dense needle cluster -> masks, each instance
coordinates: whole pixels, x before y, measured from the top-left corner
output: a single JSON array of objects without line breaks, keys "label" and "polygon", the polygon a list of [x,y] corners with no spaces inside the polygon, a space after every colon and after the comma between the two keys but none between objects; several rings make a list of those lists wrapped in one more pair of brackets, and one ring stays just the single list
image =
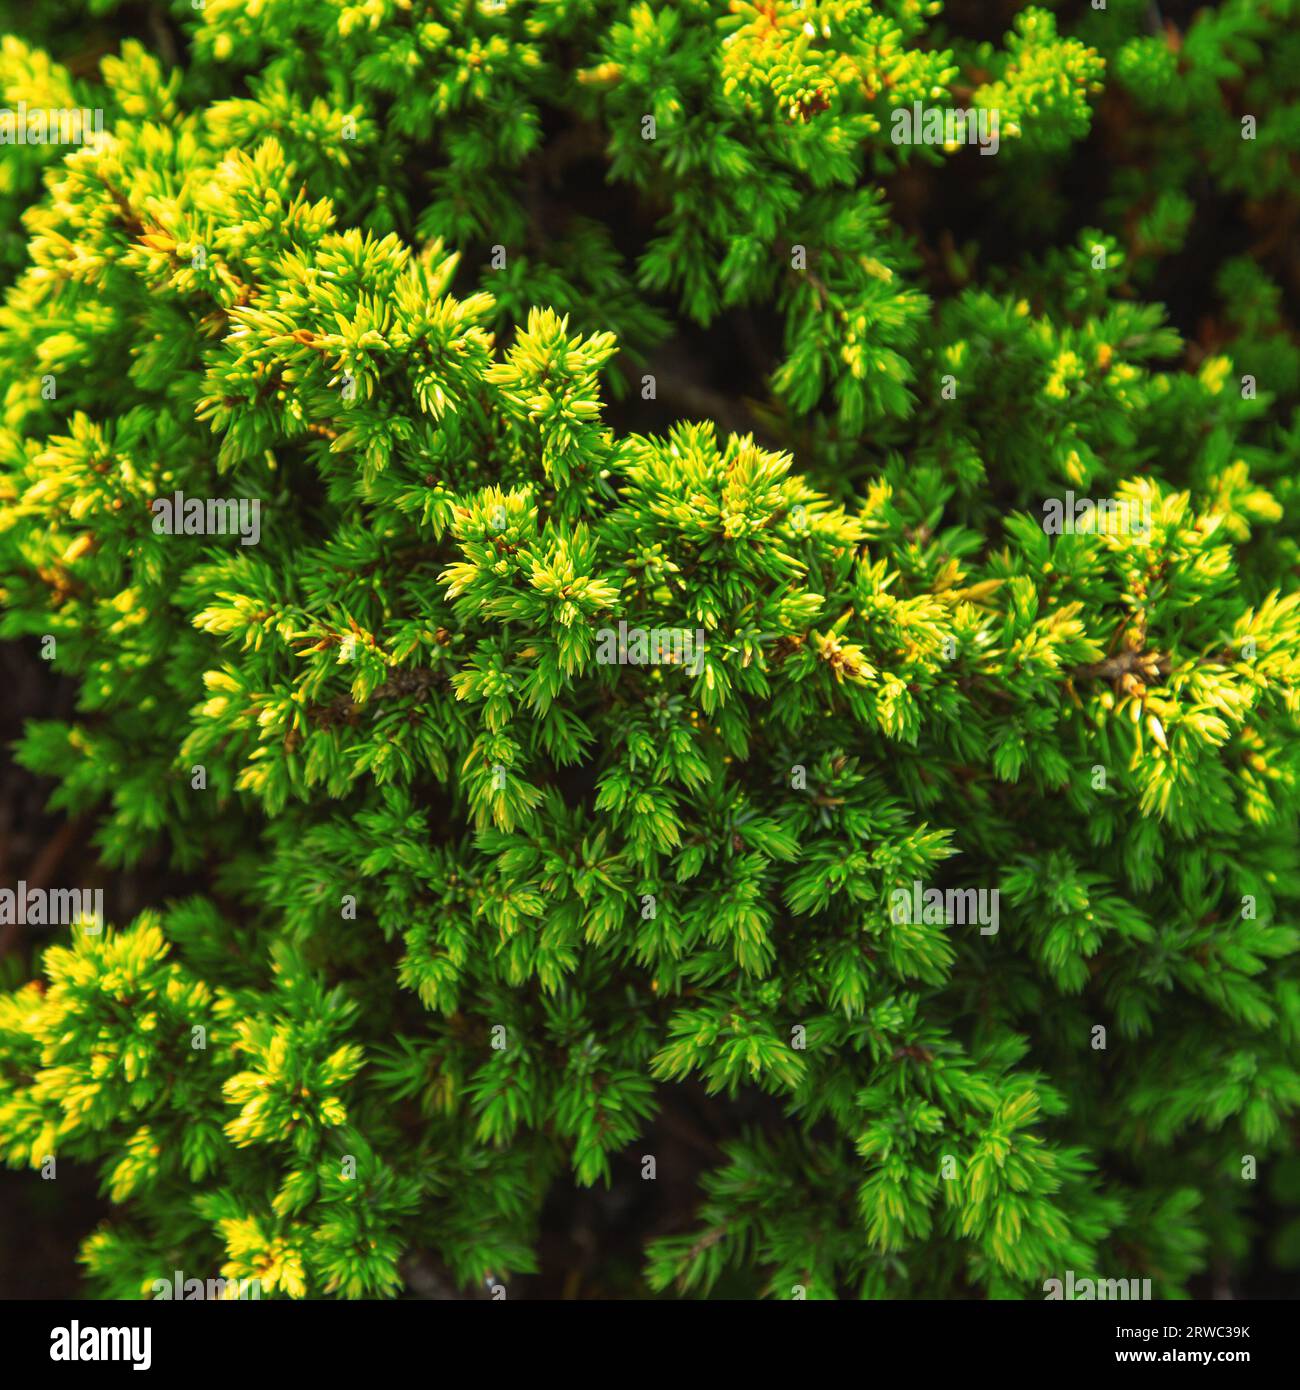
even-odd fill
[{"label": "dense needle cluster", "polygon": [[[596,1265],[593,1292],[825,1298],[1032,1297],[1067,1273],[1150,1279],[1159,1298],[1245,1258],[1264,1189],[1293,1204],[1300,1083],[1300,496],[1300,351],[1286,302],[1300,287],[1300,3],[1228,0],[1189,17],[1136,0],[1042,8],[900,0],[477,0],[178,0],[148,28],[104,0],[1,11],[0,105],[103,108],[104,135],[83,145],[0,148],[0,629],[77,683],[78,717],[30,722],[16,757],[52,783],[57,811],[92,816],[96,861],[62,866],[70,886],[143,862],[186,876],[194,891],[97,931],[27,929],[0,993],[0,1156],[12,1166],[96,1165],[113,1211],[82,1249],[94,1292],[136,1299],[175,1269],[259,1280],[272,1297],[399,1296],[422,1261],[466,1288],[534,1272],[543,1202],[563,1186],[663,1182],[653,1137],[686,1095],[712,1128],[690,1209],[661,1218],[635,1272]],[[891,113],[917,104],[997,114],[999,152],[891,140]],[[258,541],[158,527],[156,502],[176,496],[258,502]],[[1000,895],[996,931],[890,905],[912,889]],[[1066,496],[1122,503],[1106,520],[1044,529]],[[607,633],[661,635],[614,661]]]}]

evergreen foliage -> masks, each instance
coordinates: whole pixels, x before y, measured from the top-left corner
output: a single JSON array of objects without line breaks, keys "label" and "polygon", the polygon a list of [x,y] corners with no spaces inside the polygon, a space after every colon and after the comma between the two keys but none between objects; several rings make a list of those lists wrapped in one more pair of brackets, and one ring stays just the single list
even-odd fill
[{"label": "evergreen foliage", "polygon": [[[0,637],[54,650],[52,671],[77,683],[77,718],[32,720],[15,752],[65,815],[90,815],[102,867],[161,866],[190,885],[132,920],[28,936],[0,994],[0,1156],[13,1167],[93,1163],[114,1209],[81,1253],[94,1293],[138,1299],[174,1269],[249,1279],[285,1297],[395,1297],[424,1258],[465,1287],[535,1273],[543,1202],[564,1185],[635,1184],[679,1095],[704,1093],[723,1145],[700,1174],[692,1222],[650,1240],[639,1273],[600,1273],[605,1293],[1034,1298],[1064,1271],[1152,1279],[1157,1297],[1181,1297],[1210,1269],[1241,1266],[1259,1235],[1261,1187],[1294,1218],[1300,1075],[1300,497],[1300,354],[1288,306],[1300,277],[1284,235],[1300,219],[1300,4],[1228,0],[1153,32],[1148,3],[1020,8],[997,31],[928,0],[630,3],[626,0],[174,0],[159,42],[103,0],[18,17],[0,48],[0,105],[102,107],[104,137],[80,147],[7,146],[0,158]],[[999,113],[1000,151],[892,142],[893,114],[919,104]],[[158,533],[153,506],[174,496],[259,500],[261,539]],[[910,885],[1000,893],[997,929],[896,916],[890,895]],[[1122,501],[1151,526],[1047,534],[1043,503],[1067,494]],[[703,632],[697,660],[604,664],[601,632]],[[687,354],[759,358],[714,419]],[[70,31],[93,17],[118,37],[88,71]],[[1222,248],[1197,229],[1216,215],[1258,234]],[[1300,1226],[1281,1231],[1276,1259],[1300,1265]]]}]

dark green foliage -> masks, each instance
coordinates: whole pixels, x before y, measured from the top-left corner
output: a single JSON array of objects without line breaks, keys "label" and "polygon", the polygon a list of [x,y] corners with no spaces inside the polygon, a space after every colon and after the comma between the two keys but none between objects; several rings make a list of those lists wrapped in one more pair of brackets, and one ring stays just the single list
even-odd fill
[{"label": "dark green foliage", "polygon": [[[73,79],[65,23],[0,48],[3,103],[103,105],[106,136],[85,148],[5,147],[1,169],[0,635],[49,650],[80,693],[76,720],[33,720],[16,752],[66,814],[90,814],[103,869],[185,872],[194,891],[99,932],[28,933],[31,982],[0,996],[0,1152],[10,1164],[95,1163],[115,1213],[83,1246],[94,1292],[139,1298],[174,1269],[249,1278],[290,1297],[399,1295],[422,1260],[466,1286],[533,1272],[542,1203],[565,1183],[637,1185],[682,1094],[707,1092],[716,1143],[691,1213],[656,1228],[637,1280],[600,1270],[595,1293],[834,1297],[1035,1297],[1064,1273],[1152,1279],[1157,1298],[1183,1296],[1210,1267],[1244,1268],[1264,1198],[1295,1221],[1294,1131],[1300,1103],[1300,604],[1295,246],[1263,235],[1265,212],[1298,225],[1298,7],[1231,0],[1153,33],[1146,3],[1024,9],[999,27],[921,0],[629,4],[621,0],[175,2],[170,22]],[[894,114],[918,103],[999,113],[999,152],[892,142]],[[260,538],[157,533],[152,504],[174,496],[258,500]],[[1000,894],[996,926],[896,917],[891,894],[912,885]],[[1067,495],[1118,500],[1151,523],[1046,535],[1043,504]],[[601,634],[619,626],[705,636],[660,664],[605,664]],[[1295,1228],[1282,1225],[1274,1258],[1300,1264]],[[1210,221],[1260,234],[1217,245]]]}]

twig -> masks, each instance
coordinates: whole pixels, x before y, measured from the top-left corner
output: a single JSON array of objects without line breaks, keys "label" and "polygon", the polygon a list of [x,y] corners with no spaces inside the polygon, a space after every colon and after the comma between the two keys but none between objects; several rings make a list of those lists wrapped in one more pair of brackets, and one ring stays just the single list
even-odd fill
[{"label": "twig", "polygon": [[652,364],[658,394],[682,412],[682,418],[714,421],[728,433],[743,434],[752,433],[758,424],[743,405],[732,401],[709,388],[673,372],[658,369]]},{"label": "twig", "polygon": [[[27,891],[42,889],[58,867],[68,850],[92,819],[92,815],[84,814],[74,820],[66,820],[41,851],[29,872],[23,879]],[[0,957],[7,955],[17,939],[19,924],[16,920],[5,925],[0,934]]]},{"label": "twig", "polygon": [[173,34],[158,4],[152,4],[149,11],[149,28],[159,53],[170,68],[177,68],[180,64],[180,58]]}]

